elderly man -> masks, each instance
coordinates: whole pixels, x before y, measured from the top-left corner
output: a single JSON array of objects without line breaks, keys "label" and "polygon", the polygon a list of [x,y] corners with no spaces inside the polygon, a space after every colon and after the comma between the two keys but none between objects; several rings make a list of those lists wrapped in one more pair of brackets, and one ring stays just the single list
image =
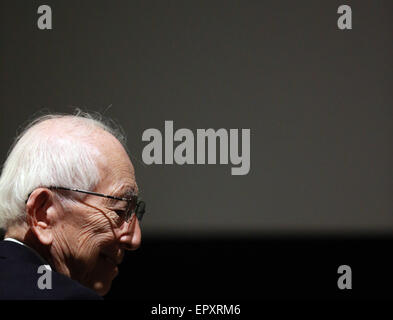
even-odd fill
[{"label": "elderly man", "polygon": [[0,227],[6,230],[5,239],[0,242],[0,299],[99,299],[109,291],[112,281],[118,273],[118,266],[124,257],[124,250],[136,250],[141,244],[141,234],[139,220],[144,211],[144,203],[137,200],[138,189],[135,178],[134,169],[125,149],[125,140],[119,131],[85,113],[78,111],[76,115],[48,115],[35,120],[27,128],[16,140],[3,167],[0,179]]}]

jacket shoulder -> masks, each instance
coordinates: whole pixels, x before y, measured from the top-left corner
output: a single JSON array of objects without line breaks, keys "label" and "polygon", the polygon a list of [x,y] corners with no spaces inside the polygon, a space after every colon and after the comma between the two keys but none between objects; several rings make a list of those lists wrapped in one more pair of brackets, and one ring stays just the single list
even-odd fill
[{"label": "jacket shoulder", "polygon": [[0,300],[102,300],[102,298],[92,290],[65,276],[54,271],[51,271],[41,267],[43,265],[39,258],[33,256],[29,249],[17,244],[7,244],[1,241],[0,248]]}]

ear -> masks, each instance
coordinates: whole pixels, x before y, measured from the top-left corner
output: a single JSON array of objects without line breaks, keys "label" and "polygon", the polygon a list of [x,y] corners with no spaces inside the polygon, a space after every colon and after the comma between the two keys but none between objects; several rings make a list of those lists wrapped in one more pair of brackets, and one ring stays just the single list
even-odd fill
[{"label": "ear", "polygon": [[40,243],[44,245],[50,245],[53,240],[53,226],[56,219],[56,208],[54,204],[54,200],[52,192],[46,188],[36,188],[31,194],[26,204],[27,222],[30,228]]}]

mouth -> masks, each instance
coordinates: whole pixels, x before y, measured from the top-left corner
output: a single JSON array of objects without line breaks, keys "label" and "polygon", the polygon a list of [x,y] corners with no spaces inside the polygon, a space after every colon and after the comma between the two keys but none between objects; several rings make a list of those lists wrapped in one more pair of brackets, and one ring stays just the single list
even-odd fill
[{"label": "mouth", "polygon": [[112,265],[112,266],[117,268],[118,266],[118,265],[122,262],[108,255],[102,254],[101,253],[102,258],[107,262]]}]

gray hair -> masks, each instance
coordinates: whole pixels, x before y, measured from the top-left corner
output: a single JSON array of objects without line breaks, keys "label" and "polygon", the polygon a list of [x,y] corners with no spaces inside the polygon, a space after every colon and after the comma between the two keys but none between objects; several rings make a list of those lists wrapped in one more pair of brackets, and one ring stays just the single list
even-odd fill
[{"label": "gray hair", "polygon": [[[60,186],[88,190],[92,190],[98,183],[100,178],[96,160],[98,152],[92,141],[97,130],[103,130],[116,137],[126,150],[126,140],[122,130],[114,121],[105,119],[98,113],[91,114],[77,109],[73,115],[59,114],[49,114],[41,116],[30,122],[16,138],[9,152],[0,177],[0,228],[7,229],[10,225],[25,220],[26,215],[25,208],[28,195],[35,189],[39,187]],[[61,128],[53,126],[54,123],[61,124]]]}]

